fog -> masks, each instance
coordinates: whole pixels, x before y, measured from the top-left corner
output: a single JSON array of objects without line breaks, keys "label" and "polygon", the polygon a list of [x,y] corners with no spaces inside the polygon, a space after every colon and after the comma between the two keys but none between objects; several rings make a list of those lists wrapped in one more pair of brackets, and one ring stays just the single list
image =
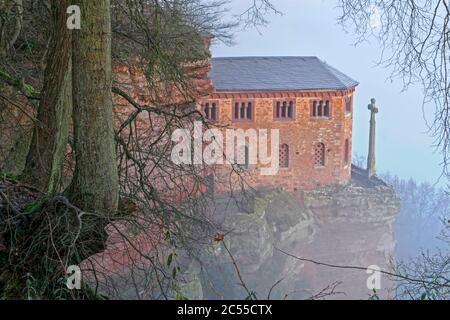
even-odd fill
[{"label": "fog", "polygon": [[[369,114],[367,106],[371,98],[376,98],[380,111],[377,124],[378,135],[377,152],[377,161],[378,171],[388,182],[393,184],[401,199],[401,206],[393,226],[393,234],[396,245],[393,256],[397,261],[409,261],[424,252],[432,253],[449,246],[438,237],[444,227],[443,219],[448,212],[449,198],[440,188],[446,186],[446,179],[440,179],[442,170],[441,156],[434,147],[434,139],[427,132],[426,120],[432,115],[433,105],[423,106],[423,91],[420,85],[413,85],[408,88],[404,87],[401,79],[390,79],[390,69],[379,65],[381,50],[376,41],[368,41],[357,44],[352,34],[336,23],[340,13],[335,0],[273,0],[272,2],[282,15],[270,13],[268,17],[269,23],[266,27],[241,30],[236,33],[234,46],[216,42],[212,48],[213,56],[317,56],[360,82],[356,92],[353,141],[354,155],[367,155]],[[239,14],[249,5],[248,1],[231,1],[232,14]],[[322,261],[332,261],[333,251],[327,254],[323,252],[317,255]],[[362,233],[358,239],[364,244],[369,235]],[[329,241],[336,241],[334,237],[329,237]],[[343,236],[347,231],[341,230]],[[322,242],[326,235],[322,234]]]}]

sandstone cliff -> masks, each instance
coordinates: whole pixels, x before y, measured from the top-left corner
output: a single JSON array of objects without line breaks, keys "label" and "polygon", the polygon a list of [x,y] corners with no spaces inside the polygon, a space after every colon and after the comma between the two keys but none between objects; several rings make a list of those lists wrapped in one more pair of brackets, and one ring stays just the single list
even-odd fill
[{"label": "sandstone cliff", "polygon": [[[331,268],[297,260],[284,254],[281,250],[298,257],[341,266],[356,266],[366,268],[374,264],[385,270],[389,270],[395,247],[393,224],[400,207],[400,200],[391,187],[378,180],[365,181],[358,170],[354,170],[353,181],[348,186],[329,187],[314,191],[290,194],[279,191],[264,191],[257,194],[253,200],[247,201],[253,208],[250,213],[239,212],[236,207],[227,207],[223,220],[223,228],[227,233],[224,240],[238,267],[246,286],[260,298],[267,298],[269,294],[271,299],[304,299],[312,296],[333,283],[341,282],[335,291],[343,293],[328,297],[334,299],[367,299],[372,293],[367,287],[366,282],[369,275],[362,271],[350,269]],[[197,271],[202,270],[202,297],[215,299],[228,298],[245,298],[248,294],[241,285],[234,266],[230,257],[221,243],[217,243],[214,250],[206,255]],[[383,298],[389,298],[391,286],[389,279],[382,278],[382,287],[379,293]],[[215,200],[219,206],[222,200]]]}]

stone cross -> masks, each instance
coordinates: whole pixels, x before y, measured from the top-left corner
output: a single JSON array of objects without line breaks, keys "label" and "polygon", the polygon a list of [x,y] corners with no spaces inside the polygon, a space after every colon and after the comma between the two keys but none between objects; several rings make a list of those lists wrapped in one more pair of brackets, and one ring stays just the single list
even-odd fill
[{"label": "stone cross", "polygon": [[370,127],[369,146],[369,150],[367,164],[367,170],[368,178],[371,178],[376,175],[376,155],[375,151],[376,141],[376,114],[378,113],[378,109],[376,105],[376,100],[372,99],[370,104],[369,104],[368,108],[371,112]]}]

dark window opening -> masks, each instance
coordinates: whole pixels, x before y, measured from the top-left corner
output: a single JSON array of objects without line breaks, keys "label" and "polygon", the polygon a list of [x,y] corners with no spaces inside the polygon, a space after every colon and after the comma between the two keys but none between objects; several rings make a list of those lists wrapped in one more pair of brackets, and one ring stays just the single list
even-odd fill
[{"label": "dark window opening", "polygon": [[319,143],[315,146],[314,153],[314,163],[315,167],[324,167],[325,165],[325,146],[323,143]]},{"label": "dark window opening", "polygon": [[276,101],[275,105],[274,106],[274,115],[276,119],[282,120],[287,119],[287,120],[294,119],[295,107],[294,101]]},{"label": "dark window opening", "polygon": [[206,103],[204,110],[204,114],[206,119],[209,119],[210,115],[209,110],[210,112],[209,103]]},{"label": "dark window opening", "polygon": [[245,119],[246,117],[246,110],[245,103],[243,103],[241,104],[240,113],[240,119]]},{"label": "dark window opening", "polygon": [[218,112],[217,103],[213,102],[211,103],[205,103],[203,106],[203,114],[206,120],[216,121],[217,120]]},{"label": "dark window opening", "polygon": [[212,103],[211,114],[211,120],[217,120],[217,107],[216,103]]},{"label": "dark window opening", "polygon": [[294,110],[294,105],[292,101],[289,104],[288,112],[288,116],[289,118],[293,118]]},{"label": "dark window opening", "polygon": [[331,104],[329,100],[325,100],[327,101],[313,101],[312,103],[311,110],[312,108],[311,113],[312,117],[319,118],[329,118],[331,115]]},{"label": "dark window opening", "polygon": [[289,168],[289,147],[287,144],[283,144],[280,148],[279,157],[279,164],[281,168]]},{"label": "dark window opening", "polygon": [[328,101],[325,102],[324,113],[324,117],[329,117],[330,115],[330,102]]},{"label": "dark window opening", "polygon": [[254,109],[253,108],[254,106],[252,102],[235,102],[234,107],[233,119],[236,121],[246,121],[253,120]]},{"label": "dark window opening", "polygon": [[252,118],[252,104],[253,103],[249,102],[247,108],[247,119],[251,120]]}]

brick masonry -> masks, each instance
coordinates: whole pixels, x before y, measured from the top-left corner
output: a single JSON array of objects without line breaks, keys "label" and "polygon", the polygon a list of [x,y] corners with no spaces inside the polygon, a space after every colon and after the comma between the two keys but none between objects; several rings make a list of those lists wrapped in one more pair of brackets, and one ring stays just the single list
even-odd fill
[{"label": "brick masonry", "polygon": [[[348,98],[352,98],[355,88],[348,90],[328,91],[294,92],[275,92],[231,93],[215,92],[209,98],[201,100],[200,105],[212,100],[218,104],[219,114],[217,125],[246,130],[251,128],[280,129],[280,146],[286,143],[289,147],[289,168],[281,168],[277,176],[264,176],[260,174],[259,165],[249,168],[249,184],[253,187],[277,187],[287,191],[306,190],[311,190],[328,185],[345,185],[351,180],[351,156],[353,113],[346,111],[345,105]],[[233,121],[233,110],[234,101],[246,101],[247,99],[254,102],[254,114],[253,121],[241,122]],[[274,116],[274,103],[285,100],[295,100],[294,119],[290,120],[277,120]],[[311,112],[312,102],[329,100],[331,104],[331,114],[329,118],[313,118]],[[325,146],[325,166],[319,167],[315,166],[314,160],[315,146],[322,142]],[[348,163],[346,161],[346,142],[347,138],[349,142]]]}]

